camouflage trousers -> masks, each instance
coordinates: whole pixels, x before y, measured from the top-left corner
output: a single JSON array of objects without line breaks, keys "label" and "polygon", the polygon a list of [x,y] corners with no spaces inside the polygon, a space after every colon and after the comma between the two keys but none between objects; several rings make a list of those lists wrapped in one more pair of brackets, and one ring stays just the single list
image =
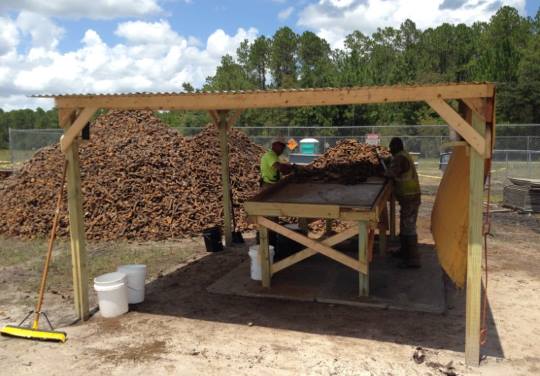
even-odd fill
[{"label": "camouflage trousers", "polygon": [[421,203],[421,195],[415,195],[413,196],[406,196],[398,199],[400,207],[400,235],[409,236],[417,235],[417,228],[416,224],[418,215],[419,207]]}]

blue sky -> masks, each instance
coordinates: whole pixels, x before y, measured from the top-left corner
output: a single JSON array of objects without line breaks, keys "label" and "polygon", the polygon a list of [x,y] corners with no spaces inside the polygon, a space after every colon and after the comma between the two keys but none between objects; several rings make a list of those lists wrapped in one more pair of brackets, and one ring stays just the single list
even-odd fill
[{"label": "blue sky", "polygon": [[397,26],[407,18],[411,19],[422,29],[446,22],[471,24],[476,21],[487,21],[501,5],[512,5],[523,15],[534,17],[540,6],[540,0],[250,0],[114,0],[0,0],[0,108],[7,109],[41,106],[47,108],[53,105],[50,100],[28,99],[29,94],[48,92],[113,92],[178,90],[182,82],[189,82],[199,88],[206,77],[213,74],[221,56],[226,53],[233,54],[242,40],[255,38],[260,35],[271,35],[280,27],[286,25],[298,32],[310,30],[329,41],[333,47],[340,47],[345,36],[356,29],[368,34],[378,27]]}]

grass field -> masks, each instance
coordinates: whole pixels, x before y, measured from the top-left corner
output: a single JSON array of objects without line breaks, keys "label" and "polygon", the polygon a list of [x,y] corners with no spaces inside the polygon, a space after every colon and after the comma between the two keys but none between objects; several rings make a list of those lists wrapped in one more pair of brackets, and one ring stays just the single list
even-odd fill
[{"label": "grass field", "polygon": [[11,165],[9,150],[5,149],[0,149],[0,168],[5,167],[9,167],[10,163]]}]

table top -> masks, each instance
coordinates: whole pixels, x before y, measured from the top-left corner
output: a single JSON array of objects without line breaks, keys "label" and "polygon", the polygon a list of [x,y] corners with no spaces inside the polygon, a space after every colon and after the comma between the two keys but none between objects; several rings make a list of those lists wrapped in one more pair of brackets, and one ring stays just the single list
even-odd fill
[{"label": "table top", "polygon": [[364,183],[352,185],[347,185],[327,183],[287,183],[276,189],[272,189],[266,194],[263,192],[255,201],[263,202],[309,204],[334,205],[354,207],[372,208],[387,183],[381,179],[371,179]]}]

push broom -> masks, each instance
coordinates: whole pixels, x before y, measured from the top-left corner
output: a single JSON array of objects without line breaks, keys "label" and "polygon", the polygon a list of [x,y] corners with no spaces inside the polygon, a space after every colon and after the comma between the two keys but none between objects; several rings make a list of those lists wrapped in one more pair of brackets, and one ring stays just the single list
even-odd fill
[{"label": "push broom", "polygon": [[[67,340],[67,335],[65,332],[55,331],[45,312],[41,311],[44,296],[47,277],[49,269],[49,265],[51,260],[53,247],[61,209],[63,196],[63,190],[66,176],[67,166],[67,159],[64,164],[62,180],[58,194],[55,214],[48,244],[48,249],[42,274],[39,293],[35,309],[35,311],[30,311],[26,317],[16,326],[12,326],[8,325],[1,329],[0,333],[5,336],[29,339],[49,341],[64,342]],[[44,316],[51,330],[43,330],[39,328],[39,321],[41,316]],[[31,327],[24,327],[23,325],[33,313],[34,317]]]}]

